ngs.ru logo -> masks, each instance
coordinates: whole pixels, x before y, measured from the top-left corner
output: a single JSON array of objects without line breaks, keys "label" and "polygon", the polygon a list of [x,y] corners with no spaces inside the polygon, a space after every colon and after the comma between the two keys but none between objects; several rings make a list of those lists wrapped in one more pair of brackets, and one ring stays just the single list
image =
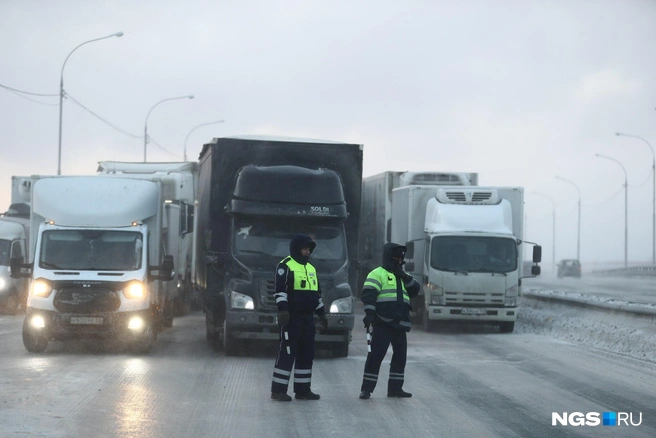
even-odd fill
[{"label": "ngs.ru logo", "polygon": [[637,413],[634,420],[634,414],[625,412],[605,412],[601,413],[595,412],[589,412],[585,414],[578,412],[567,413],[567,412],[560,413],[552,412],[552,426],[562,425],[563,426],[598,426],[601,424],[604,426],[639,426],[642,422],[642,412]]}]

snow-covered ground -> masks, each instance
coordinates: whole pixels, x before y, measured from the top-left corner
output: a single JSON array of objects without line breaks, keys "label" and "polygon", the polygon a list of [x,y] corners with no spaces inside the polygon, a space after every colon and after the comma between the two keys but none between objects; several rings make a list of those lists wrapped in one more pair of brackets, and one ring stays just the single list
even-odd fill
[{"label": "snow-covered ground", "polygon": [[[573,301],[543,300],[530,296],[531,292],[545,296],[544,291],[528,290],[529,293],[520,298],[520,310],[515,331],[519,333],[533,333],[552,337],[577,344],[615,353],[642,360],[656,362],[656,316],[615,310],[612,308],[631,308],[632,304],[620,301],[573,294],[562,294],[562,298],[574,299]],[[634,306],[641,311],[656,307],[642,304]],[[582,301],[588,301],[588,306],[575,302],[578,297]],[[550,291],[552,298],[558,298],[558,293]],[[599,304],[608,308],[599,307]]]}]

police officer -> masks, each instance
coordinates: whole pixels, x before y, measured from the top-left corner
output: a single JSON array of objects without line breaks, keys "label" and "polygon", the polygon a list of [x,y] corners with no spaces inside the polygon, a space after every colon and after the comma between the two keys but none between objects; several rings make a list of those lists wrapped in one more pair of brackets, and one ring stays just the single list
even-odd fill
[{"label": "police officer", "polygon": [[401,389],[404,383],[404,371],[407,353],[407,340],[406,333],[411,330],[410,313],[410,298],[419,294],[420,284],[403,270],[406,247],[393,243],[386,243],[383,249],[383,265],[371,271],[365,281],[361,296],[366,315],[363,320],[366,329],[373,325],[371,349],[367,356],[359,399],[369,399],[377,384],[381,364],[391,343],[393,350],[390,367],[387,396],[407,398],[413,395]]},{"label": "police officer", "polygon": [[308,261],[310,256],[317,244],[307,235],[298,234],[290,242],[290,254],[278,264],[275,277],[275,297],[279,312],[278,319],[281,341],[278,355],[275,363],[271,388],[271,398],[278,401],[292,401],[287,392],[293,366],[294,368],[294,391],[296,399],[317,400],[321,397],[310,390],[315,341],[314,312],[319,316],[323,328],[326,329],[328,325],[316,270]]}]

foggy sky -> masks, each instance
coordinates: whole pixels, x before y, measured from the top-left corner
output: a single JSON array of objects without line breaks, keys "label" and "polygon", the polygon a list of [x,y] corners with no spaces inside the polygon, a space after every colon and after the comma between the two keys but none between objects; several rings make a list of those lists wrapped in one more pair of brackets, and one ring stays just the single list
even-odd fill
[{"label": "foggy sky", "polygon": [[[147,161],[182,161],[185,138],[197,125],[223,119],[227,122],[199,128],[187,140],[187,155],[196,160],[203,143],[214,137],[245,134],[297,136],[364,144],[364,176],[389,170],[477,171],[480,185],[524,186],[526,195],[526,239],[543,244],[544,269],[551,269],[553,204],[542,193],[554,200],[556,215],[556,259],[576,256],[577,191],[554,175],[574,181],[582,191],[581,258],[585,267],[624,260],[624,173],[618,164],[595,157],[595,153],[611,156],[624,164],[628,175],[629,262],[650,263],[652,252],[652,153],[643,141],[613,135],[618,131],[640,136],[656,147],[656,51],[656,2],[650,1],[384,1],[139,1],[117,0],[93,1],[1,0],[0,5],[0,84],[25,91],[57,95],[63,60],[80,43],[121,31],[126,35],[86,44],[70,56],[64,71],[64,88],[72,97],[126,133],[108,126],[68,99],[63,106],[62,174],[93,174],[100,160],[143,161],[143,132],[147,112],[162,99],[191,94],[196,98],[164,102],[150,113],[147,132],[160,146],[148,144]],[[9,205],[11,175],[52,174],[57,173],[58,97],[27,96],[47,106],[0,88],[1,177],[0,211]]]}]

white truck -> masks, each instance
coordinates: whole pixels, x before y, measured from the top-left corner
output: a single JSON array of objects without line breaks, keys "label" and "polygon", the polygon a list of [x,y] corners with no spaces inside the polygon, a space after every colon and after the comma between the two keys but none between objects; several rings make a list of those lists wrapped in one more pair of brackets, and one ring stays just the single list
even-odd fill
[{"label": "white truck", "polygon": [[130,162],[100,161],[97,170],[98,174],[116,175],[122,177],[144,179],[161,182],[164,194],[166,221],[167,227],[164,234],[165,246],[167,253],[173,256],[174,264],[176,271],[176,285],[175,313],[179,315],[186,314],[190,308],[200,311],[202,302],[192,284],[194,231],[194,212],[198,183],[198,162],[154,162],[150,163]]},{"label": "white truck", "polygon": [[[422,314],[424,327],[429,332],[438,322],[457,321],[498,325],[502,333],[513,332],[517,316],[517,300],[521,293],[522,266],[524,247],[528,242],[523,242],[524,193],[522,187],[471,187],[459,186],[441,187],[417,185],[402,187],[392,191],[391,241],[408,246],[406,270],[424,286],[424,300],[413,310]],[[540,270],[541,247],[534,245],[532,275],[538,275]]]},{"label": "white truck", "polygon": [[13,314],[25,308],[29,283],[26,278],[11,278],[10,259],[24,257],[29,244],[30,207],[31,177],[12,176],[12,191],[10,208],[0,216],[0,309],[9,314]]},{"label": "white truck", "polygon": [[43,352],[51,339],[87,338],[96,337],[117,340],[137,351],[148,351],[155,343],[165,317],[165,309],[170,297],[166,285],[172,278],[173,264],[172,257],[163,255],[162,229],[164,224],[162,187],[159,182],[101,176],[32,176],[32,206],[29,256],[27,264],[19,258],[11,258],[11,274],[16,277],[25,276],[31,279],[23,330],[23,343],[28,352]]},{"label": "white truck", "polygon": [[[14,314],[24,307],[26,302],[28,283],[27,279],[23,278],[13,278],[10,276],[11,270],[9,265],[11,257],[23,257],[26,252],[29,236],[29,216],[27,218],[16,215],[16,209],[10,208],[4,215],[0,217],[0,309],[9,314]],[[12,203],[12,207],[16,205]]]},{"label": "white truck", "polygon": [[[362,196],[362,220],[360,236],[360,258],[361,276],[363,280],[370,271],[381,265],[382,261],[382,249],[384,244],[392,241],[392,190],[402,187],[419,185],[442,186],[453,186],[457,185],[474,186],[478,184],[478,174],[462,172],[414,172],[386,171],[363,179]],[[411,314],[414,322],[421,323],[423,313],[415,311],[424,302],[423,288],[419,295],[412,300],[413,310]],[[359,284],[358,294],[361,290],[362,284]],[[394,242],[400,244],[405,242]]]}]

